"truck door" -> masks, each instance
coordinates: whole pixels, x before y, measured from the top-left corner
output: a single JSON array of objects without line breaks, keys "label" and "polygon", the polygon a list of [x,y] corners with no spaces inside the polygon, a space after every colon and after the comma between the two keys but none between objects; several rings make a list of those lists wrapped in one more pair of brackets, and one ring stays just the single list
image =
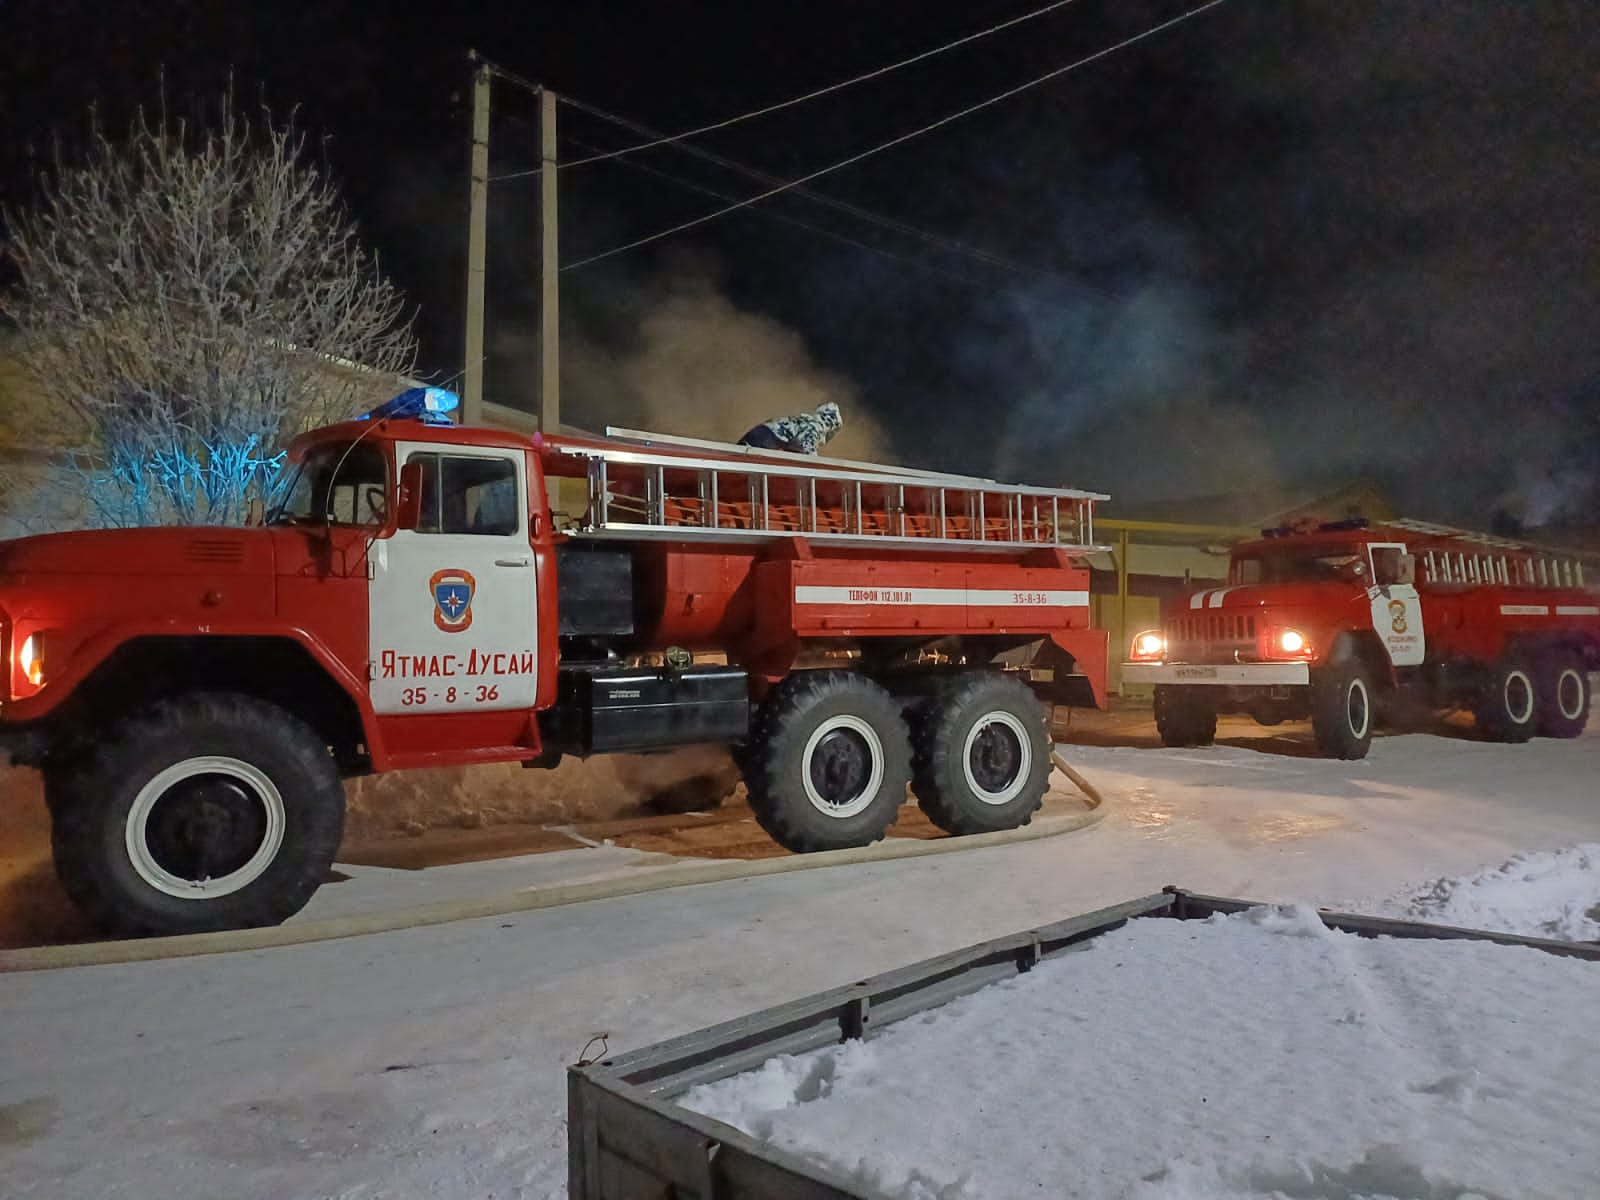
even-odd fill
[{"label": "truck door", "polygon": [[437,712],[532,708],[537,690],[537,589],[528,525],[527,461],[520,452],[402,442],[396,445],[397,467],[416,463],[422,467],[421,514],[416,530],[400,530],[373,545],[369,602],[372,700],[378,713]]},{"label": "truck door", "polygon": [[1403,543],[1372,543],[1369,548],[1372,585],[1367,589],[1372,608],[1373,628],[1384,643],[1395,667],[1421,665],[1425,654],[1425,639],[1419,594],[1414,584],[1414,564]]}]

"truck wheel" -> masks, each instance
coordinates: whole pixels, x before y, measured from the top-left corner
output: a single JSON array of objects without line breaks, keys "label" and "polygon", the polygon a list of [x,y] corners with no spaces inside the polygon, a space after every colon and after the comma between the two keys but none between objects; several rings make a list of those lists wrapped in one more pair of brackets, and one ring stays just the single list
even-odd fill
[{"label": "truck wheel", "polygon": [[799,853],[868,845],[881,839],[897,817],[910,777],[911,754],[906,724],[893,697],[873,681],[847,671],[806,671],[797,673],[776,688],[763,707],[745,757],[750,808],[763,828],[781,847]]},{"label": "truck wheel", "polygon": [[172,699],[120,724],[71,770],[45,777],[53,811],[52,835],[55,869],[66,892],[83,913],[106,932],[128,935],[171,935],[278,924],[301,909],[325,880],[343,833],[344,799],[338,772],[325,744],[310,728],[276,706],[236,694],[199,694]]},{"label": "truck wheel", "polygon": [[1169,747],[1207,746],[1214,743],[1217,723],[1217,714],[1214,705],[1199,694],[1197,688],[1166,685],[1157,685],[1154,694],[1154,719],[1163,744]]},{"label": "truck wheel", "polygon": [[1539,735],[1557,738],[1575,738],[1582,734],[1587,724],[1591,699],[1589,680],[1582,661],[1576,654],[1553,655],[1543,664],[1537,679],[1540,699],[1538,729]]},{"label": "truck wheel", "polygon": [[954,836],[1011,829],[1028,824],[1048,788],[1051,746],[1046,711],[1033,692],[1018,680],[990,671],[962,676],[942,689],[917,727],[914,740],[913,789],[924,812],[936,826]]},{"label": "truck wheel", "polygon": [[1319,752],[1326,756],[1348,760],[1362,759],[1367,755],[1371,742],[1374,713],[1372,689],[1366,671],[1359,660],[1352,659],[1329,668],[1312,687],[1312,720],[1314,739]]},{"label": "truck wheel", "polygon": [[1540,713],[1539,695],[1530,666],[1518,656],[1510,654],[1490,668],[1484,681],[1474,712],[1477,725],[1492,740],[1513,743],[1527,742],[1539,726]]}]

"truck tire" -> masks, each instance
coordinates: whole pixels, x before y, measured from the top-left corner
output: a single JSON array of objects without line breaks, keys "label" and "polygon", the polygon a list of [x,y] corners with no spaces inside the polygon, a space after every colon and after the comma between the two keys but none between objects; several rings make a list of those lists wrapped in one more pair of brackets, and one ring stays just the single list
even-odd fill
[{"label": "truck tire", "polygon": [[1157,685],[1154,692],[1154,719],[1163,744],[1169,747],[1209,746],[1215,741],[1217,718],[1215,706],[1203,696],[1198,688],[1172,685]]},{"label": "truck tire", "polygon": [[322,739],[290,713],[253,698],[229,694],[195,694],[167,700],[117,726],[71,769],[48,775],[55,868],[65,891],[87,918],[105,932],[128,936],[184,934],[279,924],[300,910],[326,878],[343,833],[344,799],[338,771]]},{"label": "truck tire", "polygon": [[878,684],[853,672],[816,670],[796,673],[777,687],[762,708],[744,758],[750,807],[763,829],[783,848],[800,853],[869,845],[883,838],[905,800],[911,773],[911,752],[906,724],[894,699]]},{"label": "truck tire", "polygon": [[935,826],[955,836],[1011,829],[1029,824],[1049,785],[1051,744],[1045,707],[1025,684],[1009,676],[989,671],[963,675],[942,687],[917,725],[913,741],[913,789],[923,811]]},{"label": "truck tire", "polygon": [[1351,658],[1327,668],[1312,685],[1312,721],[1315,744],[1322,755],[1345,760],[1357,760],[1365,757],[1370,747],[1375,713],[1375,705],[1368,673],[1359,659]]},{"label": "truck tire", "polygon": [[1539,693],[1532,669],[1523,658],[1515,654],[1506,656],[1488,669],[1473,711],[1477,725],[1492,740],[1511,743],[1530,741],[1540,723]]},{"label": "truck tire", "polygon": [[1564,653],[1550,656],[1542,663],[1536,679],[1540,695],[1538,733],[1543,736],[1557,738],[1575,738],[1582,734],[1587,724],[1591,699],[1589,679],[1581,658],[1577,654]]}]

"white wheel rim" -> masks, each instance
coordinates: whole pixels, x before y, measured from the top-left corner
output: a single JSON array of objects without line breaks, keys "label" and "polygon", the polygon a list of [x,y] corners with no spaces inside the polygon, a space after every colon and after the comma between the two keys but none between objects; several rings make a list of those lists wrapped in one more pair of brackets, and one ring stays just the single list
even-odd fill
[{"label": "white wheel rim", "polygon": [[[884,779],[884,750],[878,734],[871,724],[856,716],[842,714],[826,719],[808,738],[802,757],[801,774],[804,791],[809,802],[818,811],[831,818],[844,819],[858,814],[870,806],[880,790]],[[819,745],[829,734],[841,729],[856,733],[863,741],[871,758],[871,766],[867,784],[854,798],[843,804],[831,803],[817,791],[811,772],[813,756]]]},{"label": "white wheel rim", "polygon": [[1557,679],[1555,691],[1557,705],[1562,716],[1568,720],[1576,720],[1584,714],[1585,706],[1586,681],[1576,668],[1569,667],[1562,670]]},{"label": "white wheel rim", "polygon": [[[131,807],[125,826],[125,846],[134,870],[143,881],[164,894],[186,900],[212,900],[237,892],[259,878],[276,858],[282,846],[287,822],[282,794],[267,775],[252,764],[231,757],[205,756],[180,761],[159,773],[141,788]],[[205,774],[226,777],[248,790],[260,804],[266,819],[260,844],[245,864],[223,876],[196,880],[173,873],[159,862],[148,844],[150,819],[161,799],[176,785]]]},{"label": "white wheel rim", "polygon": [[[1523,671],[1514,671],[1507,674],[1503,690],[1504,709],[1509,719],[1516,725],[1526,724],[1533,717],[1534,693],[1532,681]],[[1517,704],[1517,694],[1520,689],[1521,704]]]},{"label": "white wheel rim", "polygon": [[[1371,715],[1370,698],[1364,680],[1357,678],[1351,680],[1346,699],[1346,710],[1347,722],[1352,736],[1358,740],[1365,737],[1370,726]],[[1355,719],[1359,714],[1359,724]]]},{"label": "white wheel rim", "polygon": [[[1018,797],[1027,785],[1033,767],[1033,746],[1026,726],[1016,715],[1007,711],[1000,710],[986,714],[975,722],[965,738],[961,754],[961,765],[965,782],[974,795],[984,804],[998,806],[1009,803]],[[1015,735],[1020,750],[1017,770],[1008,785],[1000,791],[991,791],[982,786],[973,773],[971,762],[972,749],[979,736],[991,725],[1002,725]]]}]

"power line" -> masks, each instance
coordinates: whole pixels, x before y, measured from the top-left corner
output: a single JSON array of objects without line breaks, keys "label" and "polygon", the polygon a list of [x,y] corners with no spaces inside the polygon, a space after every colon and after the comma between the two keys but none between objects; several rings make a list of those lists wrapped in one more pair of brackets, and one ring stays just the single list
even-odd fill
[{"label": "power line", "polygon": [[849,166],[949,124],[1025,91],[1099,60],[1175,26],[1222,4],[1225,0],[1208,1],[1171,19],[1080,59],[871,148],[745,199],[652,234],[563,266],[562,271],[573,270],[682,232]]},{"label": "power line", "polygon": [[[882,248],[768,208],[756,210],[763,216],[860,250],[999,294],[1010,294],[1004,287],[949,268]],[[1008,261],[848,203],[814,193],[816,199],[830,203],[845,212],[863,217],[890,228],[922,237],[944,247],[969,253],[990,265],[1009,268],[1013,266]],[[625,161],[609,156],[617,165],[659,178],[691,191],[723,201],[736,200],[730,194],[635,161]],[[511,112],[500,112],[497,119],[512,122],[536,137],[538,131],[526,118]],[[592,154],[604,155],[600,148],[563,133],[562,140]],[[572,102],[584,111],[634,128],[635,123]],[[731,161],[709,156],[719,163],[758,177],[774,178]],[[1028,271],[1063,283],[1070,281],[1042,272]]]},{"label": "power line", "polygon": [[[947,251],[966,256],[987,265],[1038,278],[1059,278],[1049,273],[1004,257],[984,249],[876,212],[854,203],[808,188],[789,185],[794,195],[921,241]],[[675,148],[690,155],[751,178],[771,188],[786,183],[781,178],[704,149],[687,144],[675,144]],[[580,101],[562,97],[562,102],[584,113],[648,136],[655,132],[645,126]]]},{"label": "power line", "polygon": [[[918,269],[945,276],[985,290],[1004,293],[1006,289],[962,273],[875,246],[784,214],[764,209],[756,211],[763,216],[869,253],[897,261]],[[724,201],[732,199],[728,194],[685,179],[642,163],[618,161],[618,165],[660,178],[683,188]],[[568,138],[569,143],[591,153],[601,153],[597,148],[578,139]]]},{"label": "power line", "polygon": [[544,90],[542,86],[517,73],[488,60],[477,58],[491,74],[523,88],[535,96],[540,95]]},{"label": "power line", "polygon": [[[798,187],[791,190],[794,195],[950,252],[968,257],[987,266],[1010,271],[1019,275],[1056,282],[1068,282],[1059,275],[1023,264],[978,247],[808,188]],[[771,186],[782,184],[781,178],[712,152],[687,144],[679,144],[674,147],[688,154]],[[561,102],[583,113],[647,136],[657,133],[643,124],[567,97],[560,97]],[[534,167],[491,177],[491,182],[539,175],[542,168]],[[499,112],[497,117],[530,128],[529,123],[513,113]],[[709,194],[730,202],[735,197],[707,190]],[[683,181],[665,172],[658,172],[664,178],[677,182]],[[874,252],[886,253],[873,246]]]},{"label": "power line", "polygon": [[798,105],[882,76],[1042,16],[1071,4],[1076,0],[1055,0],[1042,7],[893,63],[788,99],[672,135],[659,135],[650,140],[616,150],[593,153],[588,157],[561,164],[564,169],[615,158],[722,129]]},{"label": "power line", "polygon": [[[923,242],[948,252],[968,257],[983,264],[1034,278],[1064,282],[1060,276],[1004,257],[979,247],[874,211],[809,188],[788,185],[794,195]],[[559,96],[560,102],[576,110],[665,144],[670,144],[677,150],[753,179],[769,188],[786,184],[780,177],[691,144],[675,142],[651,127],[567,96]],[[541,175],[542,167],[532,167],[490,176],[491,183]],[[508,77],[534,92],[537,86],[508,73]],[[571,164],[558,163],[558,169]]]},{"label": "power line", "polygon": [[[759,215],[859,250],[927,272],[943,276],[996,295],[1016,297],[1017,293],[1004,286],[930,262],[885,249],[791,216],[766,208],[753,210]],[[735,199],[729,194],[640,162],[616,160],[617,165],[662,179],[685,189],[725,201]],[[1113,291],[1075,279],[1047,274],[1047,279],[1112,300],[1120,299]],[[498,119],[512,122],[530,133],[537,133],[531,122],[517,114],[501,112]],[[603,153],[599,148],[578,138],[563,134],[562,140],[589,153]],[[1061,307],[1053,301],[1044,300],[1048,307]],[[884,219],[892,226],[901,224]],[[848,212],[854,206],[842,205]]]}]

